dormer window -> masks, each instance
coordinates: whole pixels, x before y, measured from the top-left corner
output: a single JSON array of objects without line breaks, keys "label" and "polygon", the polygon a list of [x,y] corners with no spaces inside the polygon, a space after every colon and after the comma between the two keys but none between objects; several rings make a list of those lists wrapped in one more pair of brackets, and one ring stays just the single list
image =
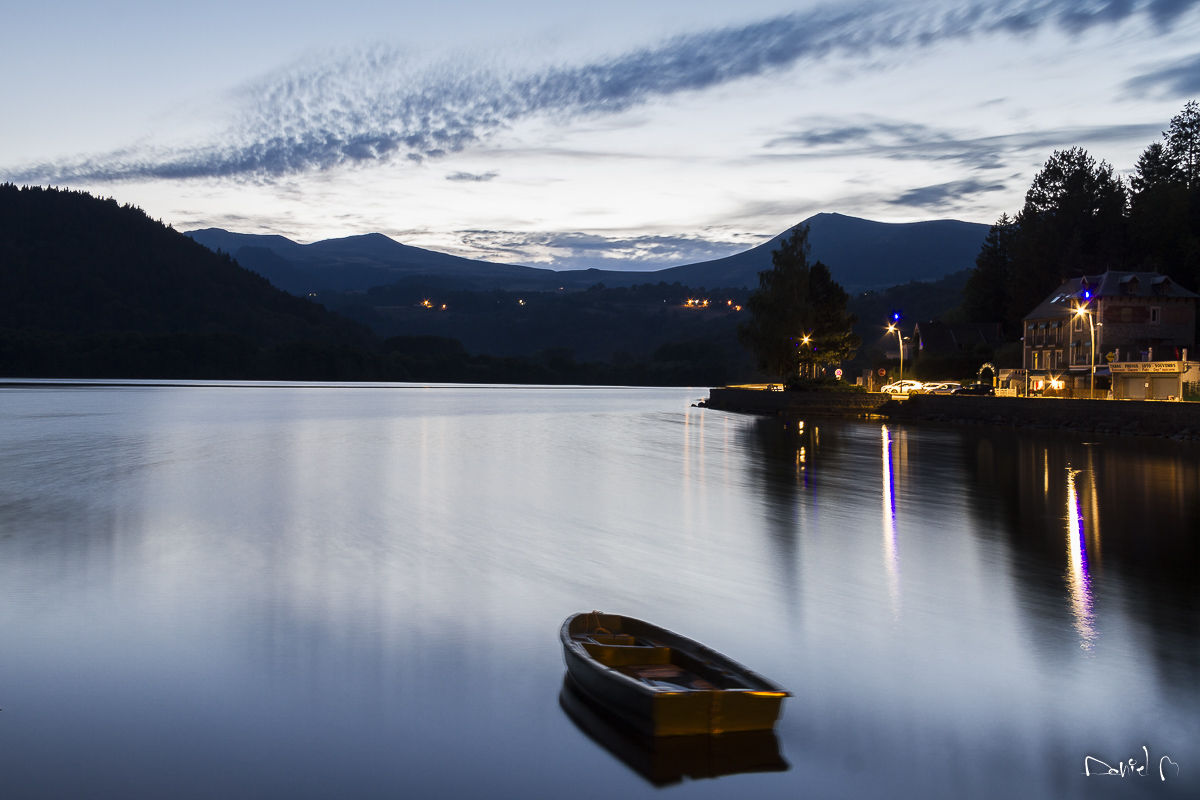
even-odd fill
[{"label": "dormer window", "polygon": [[1163,275],[1154,277],[1151,281],[1152,292],[1156,295],[1169,295],[1171,284],[1170,277]]},{"label": "dormer window", "polygon": [[1138,278],[1134,275],[1127,275],[1120,279],[1119,284],[1122,293],[1127,294],[1138,294],[1140,284]]}]

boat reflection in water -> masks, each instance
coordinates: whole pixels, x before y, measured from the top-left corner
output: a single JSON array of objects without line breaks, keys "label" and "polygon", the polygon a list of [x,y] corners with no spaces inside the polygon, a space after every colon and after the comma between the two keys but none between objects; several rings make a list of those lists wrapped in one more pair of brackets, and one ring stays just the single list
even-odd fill
[{"label": "boat reflection in water", "polygon": [[566,714],[581,731],[655,786],[664,786],[690,779],[712,778],[743,773],[787,771],[790,767],[780,754],[778,739],[773,730],[746,731],[707,735],[653,737],[640,732],[595,703],[575,687],[569,676],[565,676],[558,701]]}]

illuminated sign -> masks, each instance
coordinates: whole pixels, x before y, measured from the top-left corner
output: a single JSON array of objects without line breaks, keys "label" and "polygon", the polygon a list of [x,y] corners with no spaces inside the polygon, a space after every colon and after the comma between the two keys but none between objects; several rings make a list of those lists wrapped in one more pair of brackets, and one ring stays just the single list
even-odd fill
[{"label": "illuminated sign", "polygon": [[1159,361],[1157,362],[1118,362],[1110,364],[1110,371],[1114,373],[1178,373],[1187,371],[1187,362],[1177,361]]}]

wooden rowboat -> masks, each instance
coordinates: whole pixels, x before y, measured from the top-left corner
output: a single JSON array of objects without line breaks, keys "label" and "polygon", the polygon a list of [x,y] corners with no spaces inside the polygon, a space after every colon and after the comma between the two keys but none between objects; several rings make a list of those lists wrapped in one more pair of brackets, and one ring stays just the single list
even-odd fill
[{"label": "wooden rowboat", "polygon": [[594,612],[573,615],[564,622],[559,632],[569,677],[587,696],[632,726],[651,736],[674,736],[772,729],[781,713],[783,700],[791,694],[776,684],[728,658],[688,638],[635,618]]},{"label": "wooden rowboat", "polygon": [[712,779],[734,774],[787,771],[790,767],[780,754],[779,742],[773,730],[740,731],[717,735],[649,736],[633,728],[579,690],[569,676],[565,676],[559,698],[561,707],[580,731],[657,787],[679,783],[686,779]]}]

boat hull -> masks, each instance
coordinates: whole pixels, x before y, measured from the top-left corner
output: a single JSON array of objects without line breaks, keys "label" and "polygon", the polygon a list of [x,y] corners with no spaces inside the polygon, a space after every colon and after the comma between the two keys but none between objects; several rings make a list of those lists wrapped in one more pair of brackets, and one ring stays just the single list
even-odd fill
[{"label": "boat hull", "polygon": [[627,723],[651,736],[674,736],[772,729],[780,716],[784,699],[790,694],[777,685],[728,658],[692,640],[643,621],[617,615],[591,613],[574,615],[565,621],[560,632],[568,674],[580,690]]},{"label": "boat hull", "polygon": [[631,727],[578,689],[567,674],[560,695],[560,705],[571,720],[583,733],[615,756],[656,787],[678,783],[685,779],[715,778],[733,774],[787,771],[790,765],[781,757],[778,739],[772,730],[733,732],[719,735],[649,736]]}]

